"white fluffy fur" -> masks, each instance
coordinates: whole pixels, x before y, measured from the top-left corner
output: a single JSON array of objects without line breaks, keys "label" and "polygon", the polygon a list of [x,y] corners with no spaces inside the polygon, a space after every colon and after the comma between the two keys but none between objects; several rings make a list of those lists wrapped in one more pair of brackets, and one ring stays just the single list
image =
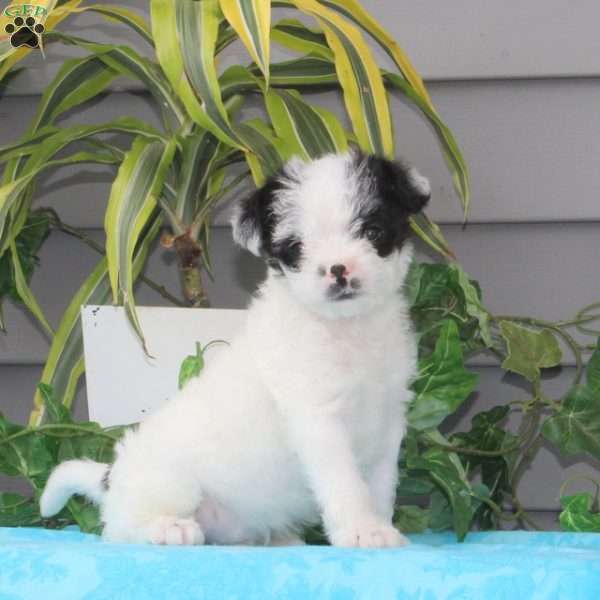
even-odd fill
[{"label": "white fluffy fur", "polygon": [[[105,539],[122,542],[252,544],[296,544],[302,527],[322,520],[333,545],[377,547],[401,545],[407,541],[391,524],[397,474],[398,451],[405,428],[405,408],[411,397],[408,387],[416,366],[416,349],[405,300],[399,292],[411,259],[410,245],[381,259],[369,243],[350,234],[363,189],[347,172],[348,157],[329,156],[309,164],[295,162],[292,167],[301,181],[299,189],[287,191],[275,208],[282,213],[276,236],[299,231],[304,247],[302,268],[279,277],[271,273],[250,306],[245,330],[195,380],[118,444],[116,460],[110,471],[110,488],[102,492],[100,482],[106,466],[80,461],[63,464],[53,473],[41,501],[43,515],[56,514],[71,493],[83,493],[100,503]],[[342,262],[363,284],[356,299],[334,302],[325,296],[330,280],[318,269]],[[257,253],[261,239],[251,230],[241,235],[239,225],[235,236]]]}]

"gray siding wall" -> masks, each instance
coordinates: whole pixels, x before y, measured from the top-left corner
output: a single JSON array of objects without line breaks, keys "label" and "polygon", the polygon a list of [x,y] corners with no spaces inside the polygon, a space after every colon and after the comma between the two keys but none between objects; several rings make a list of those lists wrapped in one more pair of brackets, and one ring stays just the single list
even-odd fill
[{"label": "gray siding wall", "polygon": [[[570,318],[580,306],[600,299],[598,244],[600,237],[600,170],[596,167],[600,149],[600,42],[594,27],[600,16],[600,7],[595,1],[537,0],[526,3],[497,3],[492,0],[404,3],[365,0],[364,5],[389,27],[427,79],[434,102],[457,137],[472,171],[473,195],[470,224],[463,229],[460,206],[431,131],[413,110],[396,97],[392,103],[399,152],[431,178],[434,192],[430,215],[443,225],[444,232],[467,271],[482,283],[487,305],[496,313],[525,314],[549,319]],[[7,303],[4,311],[10,332],[0,339],[0,409],[14,420],[25,420],[49,344],[32,319],[20,307]],[[102,240],[102,220],[112,176],[106,168],[65,169],[46,178],[37,192],[38,204],[55,206],[66,222],[84,228],[92,239]],[[70,238],[55,232],[43,248],[40,267],[31,283],[50,321],[56,325],[68,301],[97,259],[92,251]],[[240,252],[232,245],[225,208],[217,212],[211,251],[217,280],[206,284],[214,307],[243,308],[265,271],[259,261]],[[16,138],[25,129],[43,89],[66,50],[50,48],[48,62],[32,54],[30,71],[14,81],[0,104],[0,146]],[[570,473],[597,471],[600,465],[587,466],[560,459],[544,448],[524,479],[523,500],[530,509],[556,510],[560,484]],[[99,122],[130,113],[149,120],[157,119],[147,97],[128,82],[116,82],[111,94],[68,117],[73,122]],[[472,365],[481,375],[480,389],[457,418],[456,427],[467,425],[472,412],[522,395],[519,381],[505,376],[485,356]],[[180,286],[172,255],[157,247],[150,257],[147,274],[177,294]],[[127,40],[96,17],[85,15],[75,18],[81,36]],[[572,361],[567,357],[564,368],[547,379],[549,393],[563,393],[572,373]],[[164,304],[164,299],[144,285],[139,285],[139,304]],[[84,386],[77,398],[76,413],[86,416]],[[335,97],[323,95],[322,105],[340,107]],[[244,60],[243,51],[234,48],[238,60]],[[127,3],[139,8],[140,2]]]}]

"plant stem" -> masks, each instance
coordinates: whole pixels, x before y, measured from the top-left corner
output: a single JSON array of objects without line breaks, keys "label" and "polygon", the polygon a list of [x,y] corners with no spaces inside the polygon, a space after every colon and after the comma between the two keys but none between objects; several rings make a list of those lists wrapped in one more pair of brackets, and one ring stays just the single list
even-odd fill
[{"label": "plant stem", "polygon": [[101,430],[97,431],[92,431],[88,428],[73,424],[48,424],[35,427],[36,428],[29,427],[6,437],[7,438],[0,439],[0,446],[9,443],[18,438],[33,434],[47,432],[51,434],[55,431],[70,431],[80,435],[91,435],[101,437],[115,441],[117,438]]},{"label": "plant stem", "polygon": [[440,448],[451,452],[455,452],[461,454],[486,457],[499,457],[519,448],[521,444],[520,441],[504,449],[495,451],[488,451],[465,447],[443,444],[429,438],[428,439],[431,443]]},{"label": "plant stem", "polygon": [[589,322],[594,321],[600,319],[600,314],[585,316],[589,311],[594,310],[600,308],[600,302],[595,302],[584,307],[577,313],[576,318],[580,320],[579,322],[575,324],[578,330],[583,333],[589,335],[593,335],[595,336],[600,335],[600,330],[596,330],[580,326],[583,324],[583,319],[587,320],[584,322]]},{"label": "plant stem", "polygon": [[[538,433],[525,451],[515,468],[513,477],[511,482],[512,496],[512,500],[517,510],[516,513],[520,519],[532,527],[537,530],[541,530],[541,527],[535,523],[535,521],[528,516],[525,509],[519,500],[517,491],[518,485],[522,476],[539,450],[543,443],[543,439],[540,433]],[[536,430],[539,423],[539,417],[534,418],[536,425]]]},{"label": "plant stem", "polygon": [[579,480],[584,480],[590,482],[595,486],[596,490],[596,499],[600,493],[600,482],[592,477],[582,474],[575,474],[567,479],[561,486],[559,492],[559,496],[563,496],[567,487],[571,482]]},{"label": "plant stem", "polygon": [[[104,248],[81,231],[64,223],[53,210],[53,219],[52,224],[54,228],[80,240],[100,254],[105,255]],[[180,307],[185,307],[188,305],[169,292],[166,288],[141,273],[138,278],[167,300],[173,304]]]},{"label": "plant stem", "polygon": [[196,241],[192,239],[189,232],[183,234],[174,238],[173,244],[175,249],[182,278],[183,288],[184,294],[188,302],[189,306],[196,308],[207,307],[209,304],[203,287],[200,270],[200,262],[202,255],[202,250]]}]

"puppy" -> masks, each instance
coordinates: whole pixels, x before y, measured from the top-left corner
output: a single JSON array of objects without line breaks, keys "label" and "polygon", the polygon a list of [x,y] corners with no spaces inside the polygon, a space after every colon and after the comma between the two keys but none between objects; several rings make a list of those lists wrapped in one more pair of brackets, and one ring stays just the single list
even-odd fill
[{"label": "puppy", "polygon": [[208,365],[204,372],[117,444],[114,465],[75,460],[61,464],[53,471],[40,501],[44,518],[57,514],[71,494],[83,494],[100,505],[104,539],[117,542],[168,544],[296,544],[303,527],[322,521],[331,544],[346,547],[384,547],[404,545],[407,541],[392,524],[399,448],[405,429],[405,409],[412,396],[409,387],[416,370],[416,344],[401,288],[411,261],[408,217],[421,211],[431,195],[428,181],[414,169],[354,151],[341,155],[327,155],[311,162],[295,159],[240,205],[233,219],[233,236],[240,245],[268,260],[269,274],[250,306],[244,331]]}]

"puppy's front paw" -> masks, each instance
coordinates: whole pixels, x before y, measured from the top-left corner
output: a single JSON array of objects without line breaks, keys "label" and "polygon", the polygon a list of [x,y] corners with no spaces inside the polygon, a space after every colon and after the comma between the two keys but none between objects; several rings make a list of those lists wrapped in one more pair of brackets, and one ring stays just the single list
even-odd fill
[{"label": "puppy's front paw", "polygon": [[331,532],[330,539],[333,546],[344,547],[380,548],[405,546],[411,542],[404,536],[394,527],[390,524],[380,519],[370,517],[366,517],[350,525]]},{"label": "puppy's front paw", "polygon": [[203,532],[198,523],[192,519],[181,519],[170,517],[158,517],[149,525],[149,541],[154,544],[171,545],[199,545],[203,544],[205,540]]}]

